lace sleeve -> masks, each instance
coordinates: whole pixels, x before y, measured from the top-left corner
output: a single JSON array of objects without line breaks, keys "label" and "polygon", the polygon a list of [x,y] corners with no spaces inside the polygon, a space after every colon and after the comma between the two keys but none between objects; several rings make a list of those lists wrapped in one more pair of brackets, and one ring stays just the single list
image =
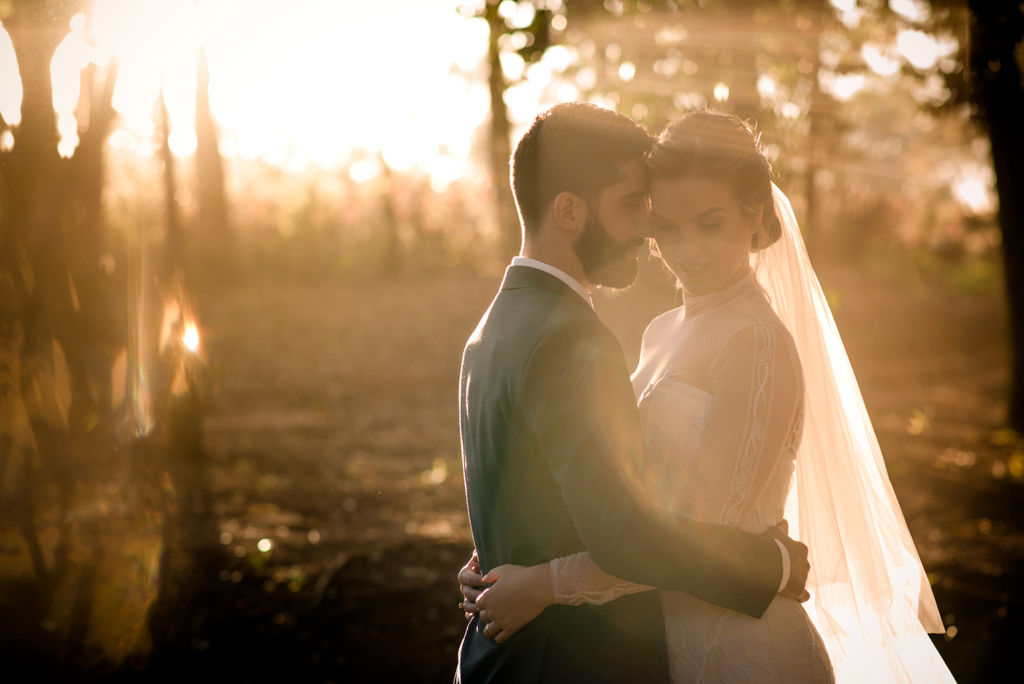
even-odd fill
[{"label": "lace sleeve", "polygon": [[628,594],[637,593],[654,589],[654,587],[636,584],[617,578],[602,571],[586,552],[556,559],[549,563],[556,602],[560,604],[573,605],[580,605],[584,603],[603,604]]},{"label": "lace sleeve", "polygon": [[738,331],[723,348],[711,368],[710,382],[713,389],[714,405],[705,445],[705,451],[691,491],[699,520],[737,527],[742,525],[768,484],[781,458],[798,438],[803,399],[803,383],[799,360],[787,331],[771,325],[755,324]]}]

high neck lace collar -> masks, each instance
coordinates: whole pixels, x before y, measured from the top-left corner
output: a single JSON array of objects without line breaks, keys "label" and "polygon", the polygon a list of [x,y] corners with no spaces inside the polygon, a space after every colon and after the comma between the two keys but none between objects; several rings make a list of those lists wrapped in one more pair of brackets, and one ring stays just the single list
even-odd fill
[{"label": "high neck lace collar", "polygon": [[705,295],[693,296],[683,294],[684,318],[689,319],[720,307],[727,303],[753,292],[758,292],[762,290],[756,279],[753,270],[743,278],[734,284],[722,290]]}]

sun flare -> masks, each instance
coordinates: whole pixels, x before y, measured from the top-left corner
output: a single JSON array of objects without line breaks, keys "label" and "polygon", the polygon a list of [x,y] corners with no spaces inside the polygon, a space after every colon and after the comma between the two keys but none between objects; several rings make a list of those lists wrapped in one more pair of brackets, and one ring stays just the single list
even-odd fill
[{"label": "sun flare", "polygon": [[191,352],[195,353],[198,349],[200,341],[198,330],[194,324],[188,324],[185,329],[182,340],[185,347]]}]

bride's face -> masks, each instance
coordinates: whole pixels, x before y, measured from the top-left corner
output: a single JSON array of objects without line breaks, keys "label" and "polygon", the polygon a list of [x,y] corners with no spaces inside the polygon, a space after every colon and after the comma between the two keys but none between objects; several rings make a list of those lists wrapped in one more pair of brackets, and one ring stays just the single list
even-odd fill
[{"label": "bride's face", "polygon": [[751,237],[755,230],[753,218],[746,214],[724,183],[705,178],[688,176],[680,178],[652,179],[650,189],[651,203],[652,235],[665,262],[679,280],[685,293],[694,296],[709,294],[726,288],[742,279],[750,270],[749,262]]}]

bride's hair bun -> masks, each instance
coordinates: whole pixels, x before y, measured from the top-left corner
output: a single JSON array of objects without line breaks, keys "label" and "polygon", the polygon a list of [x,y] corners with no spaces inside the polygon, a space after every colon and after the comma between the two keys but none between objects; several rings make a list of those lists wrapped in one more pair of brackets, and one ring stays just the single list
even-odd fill
[{"label": "bride's hair bun", "polygon": [[782,226],[775,211],[772,190],[773,171],[760,140],[760,135],[752,124],[733,115],[707,111],[692,112],[669,124],[660,132],[647,159],[648,169],[653,177],[672,178],[691,175],[716,179],[728,186],[743,209],[754,215],[763,206],[762,218],[751,241],[751,250],[763,249],[778,240],[782,232]]}]

